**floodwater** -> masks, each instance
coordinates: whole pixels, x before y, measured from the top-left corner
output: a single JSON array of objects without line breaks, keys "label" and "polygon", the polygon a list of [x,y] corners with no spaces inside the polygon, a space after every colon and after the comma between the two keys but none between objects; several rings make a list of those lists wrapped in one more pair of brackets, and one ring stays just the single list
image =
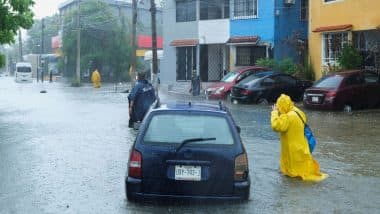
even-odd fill
[{"label": "floodwater", "polygon": [[[376,213],[380,208],[380,123],[380,110],[359,111],[352,114],[305,111],[309,118],[309,123],[318,141],[313,157],[320,162],[322,172],[329,173],[329,178],[321,183],[308,183],[281,175],[279,168],[279,137],[270,129],[270,106],[260,105],[228,105],[235,119],[242,129],[241,135],[248,153],[252,186],[249,202],[206,204],[195,203],[154,204],[148,203],[142,204],[126,202],[124,190],[124,181],[127,165],[129,150],[136,133],[128,128],[127,94],[115,93],[111,85],[106,85],[97,91],[89,85],[79,88],[72,88],[60,83],[48,83],[16,84],[9,78],[0,78],[0,213],[233,213]],[[164,102],[170,100],[184,100],[189,101],[190,97],[168,95],[164,92],[161,97]],[[48,93],[39,93],[44,89]]]}]

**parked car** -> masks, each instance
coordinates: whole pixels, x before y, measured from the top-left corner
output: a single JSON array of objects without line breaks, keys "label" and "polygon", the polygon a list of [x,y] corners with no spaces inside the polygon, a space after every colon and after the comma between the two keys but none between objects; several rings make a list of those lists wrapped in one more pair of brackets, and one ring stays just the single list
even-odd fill
[{"label": "parked car", "polygon": [[306,108],[325,110],[338,110],[351,111],[352,109],[369,108],[380,106],[380,79],[379,75],[373,72],[356,70],[357,71],[348,71],[325,75],[310,88],[305,91],[303,102]]},{"label": "parked car", "polygon": [[250,75],[243,80],[237,84],[232,88],[231,97],[231,102],[258,103],[262,103],[266,104],[270,102],[275,102],[278,97],[283,93],[289,96],[295,101],[302,101],[302,96],[306,88],[310,87],[313,83],[305,80],[301,80],[295,77],[281,72],[271,71],[267,71]]},{"label": "parked car", "polygon": [[253,66],[249,66],[247,67],[243,67],[234,71],[229,72],[224,76],[220,82],[216,82],[209,86],[206,90],[206,97],[210,99],[225,99],[229,97],[232,87],[237,83],[253,73],[259,72],[261,71],[265,71],[269,70],[263,67]]},{"label": "parked car", "polygon": [[147,114],[140,127],[135,142],[131,147],[128,165],[128,174],[125,180],[126,186],[126,195],[128,200],[136,201],[146,199],[208,199],[247,200],[249,196],[250,182],[247,153],[239,135],[240,129],[236,124],[227,108],[221,104],[219,105],[184,103],[178,104],[168,104],[155,107]]}]

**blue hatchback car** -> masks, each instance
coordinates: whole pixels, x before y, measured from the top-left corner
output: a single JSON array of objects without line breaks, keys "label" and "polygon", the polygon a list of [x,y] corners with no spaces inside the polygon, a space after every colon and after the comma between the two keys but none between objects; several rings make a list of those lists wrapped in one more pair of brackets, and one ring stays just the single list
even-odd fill
[{"label": "blue hatchback car", "polygon": [[221,104],[217,105],[185,103],[179,103],[156,106],[150,110],[141,125],[135,141],[130,151],[128,166],[128,174],[125,180],[127,200],[136,201],[142,199],[207,199],[248,200],[250,190],[250,180],[247,154],[240,137],[240,129],[236,124],[227,108]]}]

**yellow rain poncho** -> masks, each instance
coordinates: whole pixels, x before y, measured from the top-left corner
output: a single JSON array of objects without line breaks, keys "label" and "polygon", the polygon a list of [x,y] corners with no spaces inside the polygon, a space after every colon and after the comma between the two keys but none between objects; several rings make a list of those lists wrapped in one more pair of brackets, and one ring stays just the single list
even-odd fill
[{"label": "yellow rain poncho", "polygon": [[94,88],[100,88],[101,86],[101,79],[100,74],[97,69],[92,73],[91,79]]},{"label": "yellow rain poncho", "polygon": [[328,175],[320,172],[320,168],[318,162],[314,160],[309,150],[309,147],[306,139],[304,135],[304,125],[297,114],[294,112],[296,111],[302,116],[305,123],[307,119],[304,113],[294,105],[289,96],[282,94],[278,99],[276,103],[277,108],[271,112],[271,125],[273,130],[280,133],[281,148],[280,157],[280,168],[283,173],[291,177],[300,177],[306,181],[314,181],[316,182],[321,181],[328,177]]}]

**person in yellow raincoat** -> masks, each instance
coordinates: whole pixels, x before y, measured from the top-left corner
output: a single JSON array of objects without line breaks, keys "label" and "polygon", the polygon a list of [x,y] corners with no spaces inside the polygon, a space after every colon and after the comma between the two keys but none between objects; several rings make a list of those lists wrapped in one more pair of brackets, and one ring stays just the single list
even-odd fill
[{"label": "person in yellow raincoat", "polygon": [[92,74],[91,76],[91,80],[93,84],[93,87],[96,88],[100,88],[101,86],[101,77],[99,72],[98,69],[95,69]]},{"label": "person in yellow raincoat", "polygon": [[305,122],[307,121],[306,115],[299,109],[295,107],[290,97],[284,94],[282,94],[277,100],[276,104],[273,106],[271,114],[271,126],[273,130],[280,133],[281,148],[280,157],[280,169],[283,174],[292,177],[300,177],[306,181],[312,181],[316,182],[321,181],[328,177],[328,175],[320,172],[320,167],[317,161],[314,160],[309,150],[309,146],[306,138],[304,134],[304,124],[295,111],[297,111]]}]

